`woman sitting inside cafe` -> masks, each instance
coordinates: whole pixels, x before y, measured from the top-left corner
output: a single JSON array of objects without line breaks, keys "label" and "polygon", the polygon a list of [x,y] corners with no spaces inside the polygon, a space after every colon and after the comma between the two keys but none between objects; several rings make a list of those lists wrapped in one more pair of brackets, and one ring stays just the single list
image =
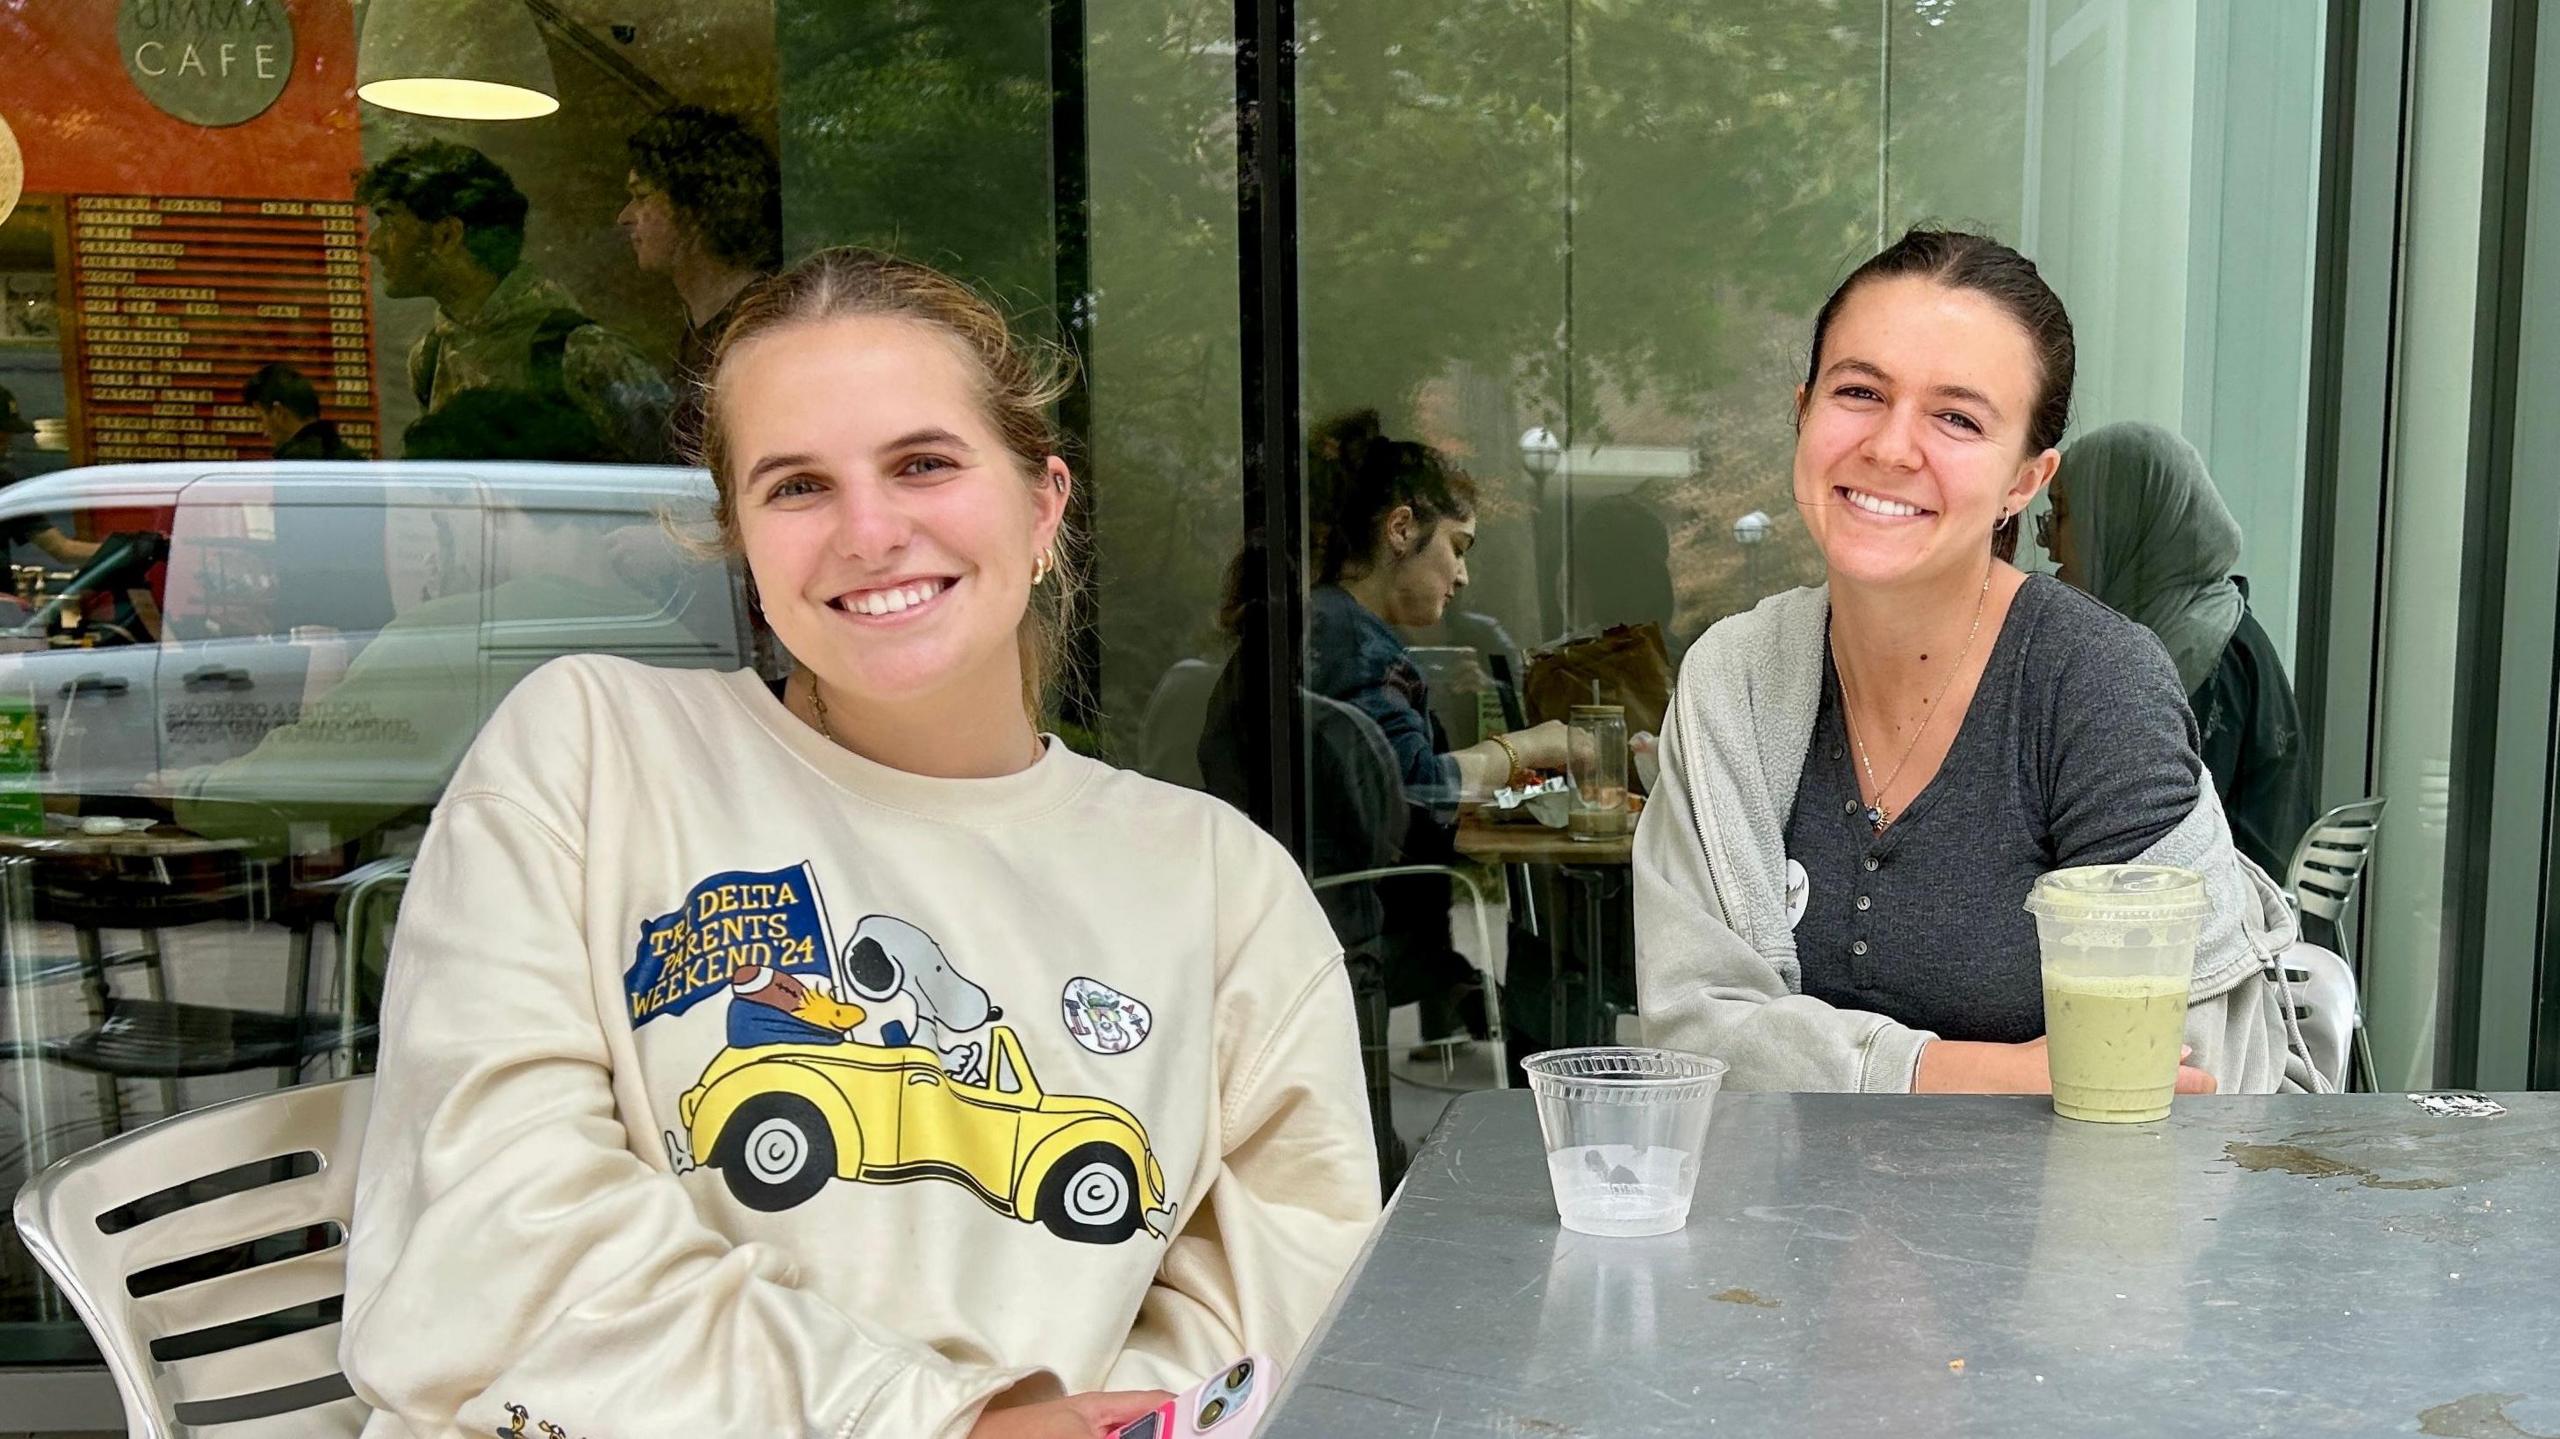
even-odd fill
[{"label": "woman sitting inside cafe", "polygon": [[1065,524],[1071,480],[1048,411],[1063,386],[982,298],[930,268],[847,248],[818,253],[744,303],[710,368],[705,439],[722,547],[743,558],[764,618],[796,666],[787,682],[578,656],[548,664],[514,689],[459,766],[416,863],[391,960],[381,1059],[350,1226],[343,1361],[375,1434],[826,1435],[844,1439],[1094,1439],[1251,1350],[1285,1363],[1306,1337],[1376,1218],[1375,1172],[1339,944],[1286,852],[1224,804],[1081,757],[1037,726],[1079,568]]},{"label": "woman sitting inside cafe", "polygon": [[2193,445],[2171,430],[2139,422],[2120,422],[2083,435],[2068,446],[2054,481],[2040,541],[2058,563],[2057,575],[2152,631],[2167,649],[2197,720],[2204,762],[2241,852],[2279,880],[2315,812],[2317,781],[2296,702],[2280,653],[2249,607],[2247,581],[2236,573],[2244,537]]},{"label": "woman sitting inside cafe", "polygon": [[1735,1088],[1888,1092],[2048,1092],[2038,933],[2023,905],[2039,875],[2064,867],[2136,861],[2199,871],[2213,907],[2195,954],[2180,1092],[2315,1088],[2271,965],[2294,931],[2278,891],[2239,858],[2199,753],[2179,674],[2152,635],[2055,578],[2027,575],[1995,556],[1995,543],[2053,475],[2070,405],[2074,342],[2065,309],[2026,259],[1988,237],[1917,229],[1854,271],[1820,309],[1795,410],[1794,499],[1825,561],[1826,585],[1779,594],[1715,626],[1686,656],[1634,854],[1640,1006],[1652,1042],[1724,1058]]},{"label": "woman sitting inside cafe", "polygon": [[[1436,626],[1469,577],[1467,560],[1477,541],[1477,495],[1473,480],[1425,442],[1386,435],[1376,410],[1362,410],[1323,423],[1308,436],[1309,562],[1315,581],[1307,597],[1306,690],[1349,707],[1372,723],[1388,753],[1402,798],[1396,863],[1455,864],[1454,838],[1460,801],[1487,798],[1499,787],[1567,766],[1568,727],[1554,720],[1456,747],[1435,713],[1429,684],[1402,633]],[[1378,887],[1384,903],[1383,951],[1389,1004],[1419,1004],[1422,1037],[1485,1036],[1489,1023],[1475,969],[1452,945],[1448,881],[1429,876],[1392,879]],[[1242,799],[1245,753],[1240,674],[1232,663],[1220,678],[1197,754],[1211,790]],[[1231,569],[1221,627],[1239,634],[1245,611],[1241,563]],[[1314,777],[1320,807],[1337,806],[1352,777],[1333,773],[1319,754]]]}]

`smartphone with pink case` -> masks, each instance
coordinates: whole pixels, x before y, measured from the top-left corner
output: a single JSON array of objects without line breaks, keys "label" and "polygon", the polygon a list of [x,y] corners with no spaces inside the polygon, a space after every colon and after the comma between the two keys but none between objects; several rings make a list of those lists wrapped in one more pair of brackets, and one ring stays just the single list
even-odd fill
[{"label": "smartphone with pink case", "polygon": [[1249,1439],[1266,1410],[1279,1376],[1263,1355],[1249,1355],[1229,1365],[1152,1412],[1113,1431],[1110,1439]]}]

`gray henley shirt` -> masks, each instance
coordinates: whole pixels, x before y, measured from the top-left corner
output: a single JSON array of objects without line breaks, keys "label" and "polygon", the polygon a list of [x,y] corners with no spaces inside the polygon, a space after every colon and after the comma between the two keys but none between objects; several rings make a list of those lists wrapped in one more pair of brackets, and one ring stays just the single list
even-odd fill
[{"label": "gray henley shirt", "polygon": [[1870,1011],[1954,1040],[2024,1042],[2045,1032],[2034,921],[2021,907],[2036,877],[2054,868],[2131,860],[2166,834],[2197,804],[2201,770],[2196,729],[2174,666],[2153,634],[2057,579],[2030,576],[2006,616],[1955,741],[1936,775],[1881,837],[1867,823],[1842,712],[1838,674],[1827,658],[1821,706],[1786,831],[1787,856],[1804,869],[1808,894],[1794,931],[1805,993],[1839,1007]]}]

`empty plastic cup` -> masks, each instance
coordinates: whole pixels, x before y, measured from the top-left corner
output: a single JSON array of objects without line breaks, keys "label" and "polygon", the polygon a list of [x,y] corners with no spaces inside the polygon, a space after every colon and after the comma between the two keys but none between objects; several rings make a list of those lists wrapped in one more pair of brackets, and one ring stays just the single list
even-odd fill
[{"label": "empty plastic cup", "polygon": [[1523,1061],[1543,1132],[1552,1189],[1564,1228],[1585,1234],[1625,1237],[1670,1233],[1686,1225],[1714,1099],[1727,1068],[1723,1061],[1692,1054],[1638,1047],[1594,1047],[1546,1051]]},{"label": "empty plastic cup", "polygon": [[2211,907],[2200,874],[2169,866],[2103,865],[2056,870],[2040,877],[2025,905],[2037,920],[2054,1110],[2065,1118],[2129,1124],[2163,1119],[2171,1108],[2198,936]]}]

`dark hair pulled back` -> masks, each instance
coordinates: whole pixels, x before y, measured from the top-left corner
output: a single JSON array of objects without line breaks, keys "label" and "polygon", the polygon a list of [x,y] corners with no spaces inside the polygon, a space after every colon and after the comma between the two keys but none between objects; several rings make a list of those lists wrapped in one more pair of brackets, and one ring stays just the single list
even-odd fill
[{"label": "dark hair pulled back", "polygon": [[[1816,384],[1822,367],[1824,342],[1838,312],[1859,286],[1873,280],[1909,277],[1925,278],[1943,287],[1976,292],[2001,307],[2026,333],[2038,363],[2037,384],[2028,419],[2025,453],[2031,456],[2059,447],[2068,426],[2076,361],[2075,339],[2067,311],[2030,259],[1990,236],[1969,232],[1913,227],[1891,245],[1859,266],[1831,293],[1817,314],[1804,382],[1809,392]],[[2014,557],[2019,520],[2012,515],[1994,530],[1994,550],[2004,559]]]},{"label": "dark hair pulled back", "polygon": [[1382,523],[1397,507],[1409,507],[1420,533],[1427,537],[1442,520],[1464,520],[1476,513],[1477,493],[1473,480],[1428,444],[1385,436],[1378,412],[1369,408],[1334,419],[1311,432],[1308,445],[1309,553],[1316,583],[1335,583],[1374,567]]}]

